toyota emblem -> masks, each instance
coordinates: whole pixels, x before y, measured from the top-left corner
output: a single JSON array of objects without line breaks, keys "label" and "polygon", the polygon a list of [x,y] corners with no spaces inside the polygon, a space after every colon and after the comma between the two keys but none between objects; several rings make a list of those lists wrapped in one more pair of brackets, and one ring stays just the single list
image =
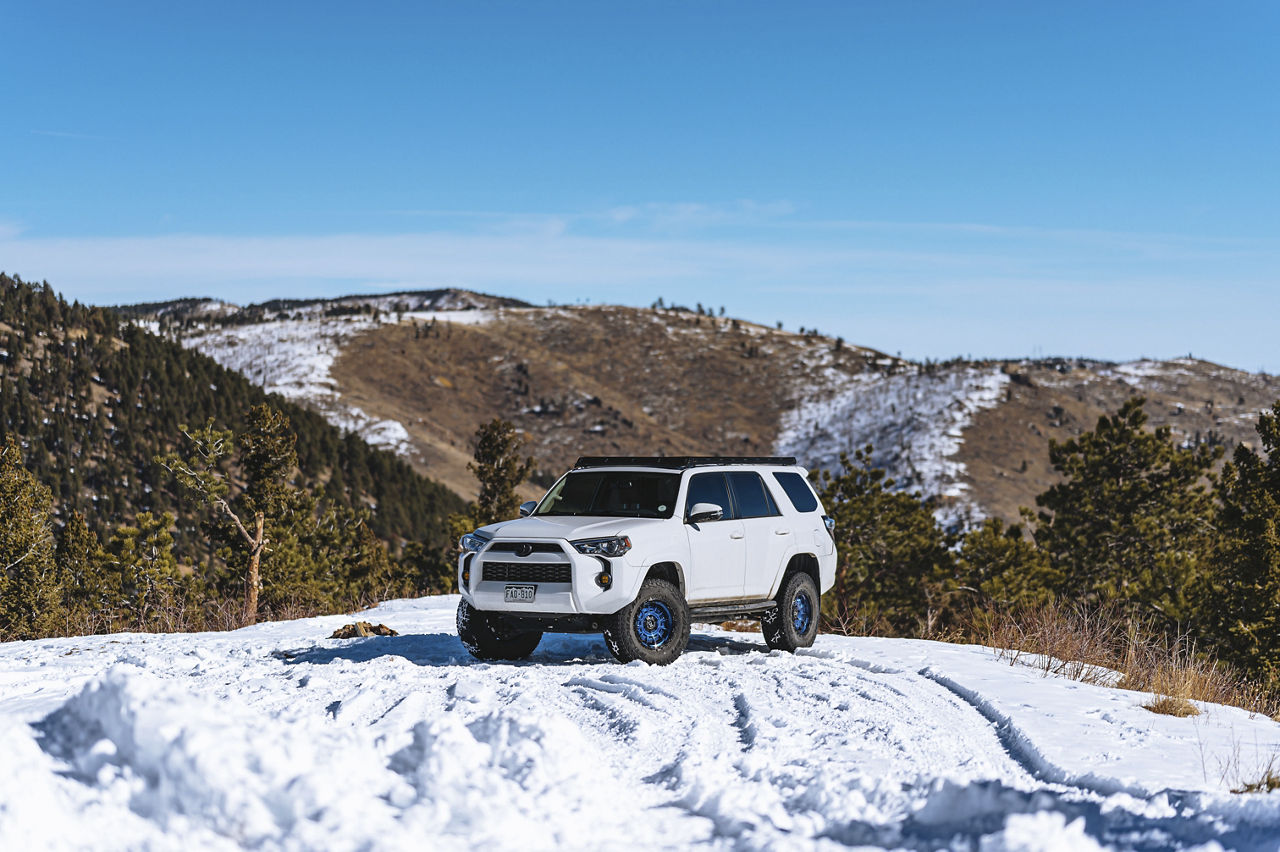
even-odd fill
[{"label": "toyota emblem", "polygon": [[516,546],[515,551],[516,555],[520,557],[528,557],[533,551],[532,545],[525,543],[523,543]]}]

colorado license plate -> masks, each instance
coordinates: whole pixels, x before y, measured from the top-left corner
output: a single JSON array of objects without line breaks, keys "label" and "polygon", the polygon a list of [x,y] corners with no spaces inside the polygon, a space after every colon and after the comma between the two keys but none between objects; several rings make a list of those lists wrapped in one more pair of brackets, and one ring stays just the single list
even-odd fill
[{"label": "colorado license plate", "polygon": [[533,603],[535,596],[536,586],[528,585],[506,585],[504,592],[504,602]]}]

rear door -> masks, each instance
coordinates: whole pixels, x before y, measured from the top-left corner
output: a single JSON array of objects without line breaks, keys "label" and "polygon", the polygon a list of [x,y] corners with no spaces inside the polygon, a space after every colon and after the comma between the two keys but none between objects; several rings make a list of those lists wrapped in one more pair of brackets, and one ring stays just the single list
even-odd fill
[{"label": "rear door", "polygon": [[[725,474],[716,472],[694,474],[690,477],[685,503],[685,527],[689,541],[690,564],[684,567],[689,601],[706,601],[738,598],[742,596],[746,569],[746,546],[743,522],[736,518]],[[720,521],[705,521],[695,524],[687,523],[692,506],[699,503],[711,503],[721,506],[725,515]]]},{"label": "rear door", "polygon": [[794,546],[792,529],[781,513],[772,495],[759,474],[753,471],[735,471],[727,474],[738,514],[744,526],[746,545],[746,566],[743,595],[760,599],[768,597],[783,566],[783,560]]}]

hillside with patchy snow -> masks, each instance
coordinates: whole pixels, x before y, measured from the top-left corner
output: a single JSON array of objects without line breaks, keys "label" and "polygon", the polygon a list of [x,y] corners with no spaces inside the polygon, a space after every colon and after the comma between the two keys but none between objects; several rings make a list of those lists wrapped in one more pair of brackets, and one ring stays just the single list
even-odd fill
[{"label": "hillside with patchy snow", "polygon": [[1048,464],[1047,441],[1073,438],[1133,394],[1147,396],[1152,425],[1169,425],[1177,441],[1233,443],[1251,440],[1256,413],[1280,397],[1280,379],[1189,359],[1114,364],[1078,359],[918,364],[807,332],[799,334],[723,317],[609,306],[538,308],[479,294],[447,291],[265,304],[242,308],[192,300],[134,310],[134,315],[273,391],[316,408],[335,424],[404,455],[427,473],[466,495],[475,487],[466,466],[475,427],[496,415],[511,420],[529,437],[542,486],[582,454],[795,454],[809,468],[835,468],[840,454],[872,443],[874,460],[899,484],[934,500],[940,520],[958,526],[992,514],[1012,519],[1057,477]]},{"label": "hillside with patchy snow", "polygon": [[969,489],[964,465],[956,457],[975,412],[997,405],[1009,380],[1000,366],[947,369],[938,374],[911,368],[895,372],[869,371],[855,375],[831,374],[783,416],[777,447],[778,454],[796,456],[813,469],[839,469],[839,454],[872,445],[872,463],[889,471],[898,486],[941,499],[938,511],[940,522],[953,526],[967,518],[980,519],[984,513],[967,500]]},{"label": "hillside with patchy snow", "polygon": [[335,616],[260,625],[225,634],[99,636],[0,645],[0,838],[8,849],[563,849],[814,849],[863,848],[987,850],[1192,849],[1280,850],[1280,795],[1229,793],[1280,757],[1280,724],[1231,708],[1202,704],[1202,716],[1184,719],[1154,715],[1140,706],[1151,696],[1052,678],[999,660],[985,648],[916,641],[820,636],[816,647],[794,655],[767,652],[758,636],[698,626],[687,654],[666,668],[614,664],[599,637],[549,636],[526,663],[481,664],[467,656],[453,630],[455,596],[388,603],[362,616],[392,626],[404,635],[347,640],[324,638],[350,618]]}]

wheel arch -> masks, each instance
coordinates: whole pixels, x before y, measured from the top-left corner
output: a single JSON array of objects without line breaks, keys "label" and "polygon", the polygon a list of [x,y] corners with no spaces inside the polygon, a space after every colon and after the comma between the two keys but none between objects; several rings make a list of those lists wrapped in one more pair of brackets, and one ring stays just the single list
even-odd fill
[{"label": "wheel arch", "polygon": [[670,583],[676,587],[681,595],[687,600],[687,590],[683,568],[675,561],[666,560],[652,564],[647,570],[641,582],[651,579],[659,579]]},{"label": "wheel arch", "polygon": [[813,580],[817,589],[821,592],[822,587],[819,561],[815,553],[808,552],[798,552],[791,556],[785,568],[779,576],[770,595],[776,597],[789,577],[796,572],[808,574]]}]

